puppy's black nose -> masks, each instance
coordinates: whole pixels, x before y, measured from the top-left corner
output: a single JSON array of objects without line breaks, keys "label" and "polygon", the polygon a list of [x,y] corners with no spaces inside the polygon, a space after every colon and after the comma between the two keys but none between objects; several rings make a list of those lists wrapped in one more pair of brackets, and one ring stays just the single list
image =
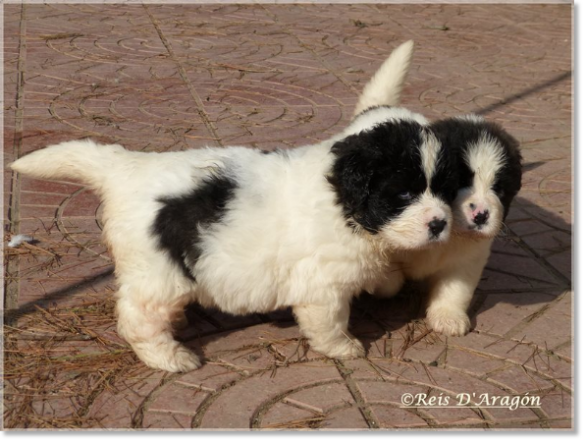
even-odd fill
[{"label": "puppy's black nose", "polygon": [[444,229],[447,223],[446,221],[441,219],[441,220],[435,218],[430,222],[428,224],[429,229],[432,235],[433,236],[437,237]]},{"label": "puppy's black nose", "polygon": [[476,225],[481,226],[485,224],[489,218],[489,211],[486,210],[486,211],[479,213],[475,216],[473,220]]}]

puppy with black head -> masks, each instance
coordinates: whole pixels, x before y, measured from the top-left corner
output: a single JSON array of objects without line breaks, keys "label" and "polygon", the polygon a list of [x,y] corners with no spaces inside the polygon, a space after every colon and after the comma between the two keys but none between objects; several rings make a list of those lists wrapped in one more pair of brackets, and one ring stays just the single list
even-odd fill
[{"label": "puppy with black head", "polygon": [[[436,167],[446,162],[449,166],[444,168],[444,172],[438,174],[449,189],[456,179],[456,195],[451,204],[454,222],[450,226],[451,233],[448,241],[429,246],[424,250],[412,249],[391,254],[388,264],[388,268],[371,293],[381,296],[393,296],[399,291],[406,279],[429,281],[429,289],[426,314],[430,326],[437,332],[455,336],[464,335],[471,328],[467,310],[489,256],[493,240],[500,231],[513,199],[521,188],[521,158],[518,142],[501,127],[475,114],[436,122],[430,126],[442,146],[439,156],[432,164]],[[367,86],[356,109],[356,113],[368,106],[380,106],[386,103],[397,105],[397,97],[384,92],[393,79],[386,79],[379,73],[385,70],[383,65]]]},{"label": "puppy with black head", "polygon": [[[397,252],[423,248],[448,241],[454,190],[446,188],[440,174],[449,169],[440,143],[422,116],[399,108],[379,108],[358,116],[344,132],[319,144],[267,154],[259,150],[241,147],[194,149],[180,152],[152,153],[130,151],[118,145],[101,145],[89,140],[63,142],[29,154],[10,165],[14,171],[36,178],[80,181],[96,191],[103,202],[104,234],[116,263],[118,332],[128,341],[140,359],[153,368],[177,372],[199,368],[201,361],[192,351],[173,338],[173,325],[185,322],[183,307],[194,301],[233,314],[263,313],[291,306],[301,330],[315,350],[333,358],[364,355],[364,348],[348,331],[350,302],[365,287],[372,289],[387,268],[388,257]],[[398,61],[407,63],[409,59],[398,57]],[[401,87],[401,79],[393,87]]]},{"label": "puppy with black head", "polygon": [[[405,114],[406,109],[383,107],[367,110],[356,118],[345,134],[359,131],[334,144],[332,151],[338,158],[328,179],[337,191],[338,199],[350,224],[356,229],[360,229],[376,235],[383,233],[389,252],[403,250],[417,250],[446,240],[452,220],[449,205],[455,197],[457,182],[452,173],[455,168],[450,155],[438,141],[421,115],[411,114],[413,119],[395,118],[396,113]],[[362,128],[363,120],[371,122],[374,117],[380,121],[367,129]]]}]

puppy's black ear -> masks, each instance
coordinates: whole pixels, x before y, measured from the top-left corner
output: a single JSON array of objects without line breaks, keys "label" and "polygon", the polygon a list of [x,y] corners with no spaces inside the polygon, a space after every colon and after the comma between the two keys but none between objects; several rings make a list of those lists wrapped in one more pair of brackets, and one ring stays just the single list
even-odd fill
[{"label": "puppy's black ear", "polygon": [[506,174],[510,174],[513,175],[510,185],[514,194],[518,193],[521,188],[522,184],[521,180],[522,176],[522,160],[523,160],[520,149],[520,143],[500,126],[499,124],[491,122],[487,124],[491,131],[491,135],[497,138],[503,146],[508,161],[506,163]]},{"label": "puppy's black ear", "polygon": [[522,157],[519,142],[507,132],[502,127],[496,123],[491,122],[487,124],[490,131],[490,135],[496,138],[501,144],[504,150],[506,160],[498,175],[498,185],[501,190],[501,194],[500,199],[504,208],[504,212],[503,221],[507,216],[513,199],[521,189],[522,185]]},{"label": "puppy's black ear", "polygon": [[369,187],[376,165],[376,157],[364,137],[357,135],[352,135],[336,143],[330,150],[336,157],[331,173],[328,179],[335,189],[338,199],[338,203],[343,206],[344,214],[359,220],[365,211],[369,194]]}]

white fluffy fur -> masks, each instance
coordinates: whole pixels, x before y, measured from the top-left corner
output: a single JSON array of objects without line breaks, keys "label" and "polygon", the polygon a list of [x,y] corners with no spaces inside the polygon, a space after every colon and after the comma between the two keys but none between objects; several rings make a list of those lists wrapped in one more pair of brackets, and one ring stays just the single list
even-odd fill
[{"label": "white fluffy fur", "polygon": [[398,106],[400,102],[400,97],[402,90],[402,86],[407,75],[411,60],[414,46],[414,42],[410,39],[395,49],[365,86],[354,111],[354,115],[357,115],[370,107],[382,105],[391,106]]}]

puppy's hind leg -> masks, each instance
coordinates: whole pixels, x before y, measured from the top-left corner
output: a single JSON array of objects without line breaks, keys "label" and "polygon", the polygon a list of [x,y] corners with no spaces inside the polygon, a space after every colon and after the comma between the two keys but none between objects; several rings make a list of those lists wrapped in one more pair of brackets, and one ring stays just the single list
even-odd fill
[{"label": "puppy's hind leg", "polygon": [[312,304],[293,306],[293,312],[297,320],[302,334],[307,337],[312,348],[316,351],[332,358],[338,358],[357,357],[366,355],[362,344],[348,332],[348,326],[350,310],[350,301],[340,302],[335,302],[330,305]]},{"label": "puppy's hind leg", "polygon": [[183,315],[183,309],[185,302],[176,301],[170,304],[166,300],[153,297],[147,297],[127,286],[122,286],[118,294],[117,310],[118,318],[118,332],[132,347],[136,354],[148,367],[174,372],[186,372],[200,367],[201,363],[198,357],[190,350],[175,340],[172,333],[174,322]]}]

